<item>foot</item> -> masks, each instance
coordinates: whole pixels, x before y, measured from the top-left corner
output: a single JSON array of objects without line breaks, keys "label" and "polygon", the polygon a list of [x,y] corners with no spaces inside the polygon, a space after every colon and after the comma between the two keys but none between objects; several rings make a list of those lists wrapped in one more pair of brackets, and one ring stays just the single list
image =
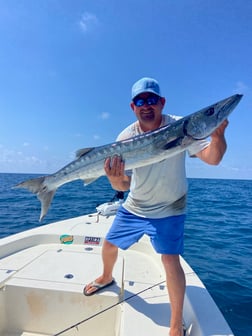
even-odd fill
[{"label": "foot", "polygon": [[108,281],[105,281],[101,278],[99,278],[94,281],[93,281],[84,287],[83,292],[84,295],[88,296],[92,295],[96,293],[102,289],[112,285],[114,283],[114,279],[113,278]]}]

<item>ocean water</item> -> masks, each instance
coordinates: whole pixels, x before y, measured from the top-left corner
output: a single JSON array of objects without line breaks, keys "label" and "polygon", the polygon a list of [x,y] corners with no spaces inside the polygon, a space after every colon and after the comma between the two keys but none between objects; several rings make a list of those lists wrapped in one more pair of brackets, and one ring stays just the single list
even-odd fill
[{"label": "ocean water", "polygon": [[[199,275],[225,317],[236,336],[252,336],[252,180],[226,180],[204,179],[189,179],[188,207],[185,234],[185,250],[184,257]],[[63,186],[57,191],[52,204],[46,217],[42,224],[38,221],[40,210],[40,204],[36,197],[24,189],[11,189],[15,184],[29,178],[37,176],[30,174],[0,174],[0,237],[4,237],[18,232],[59,220],[94,212],[97,205],[110,200],[115,195],[105,177],[84,188],[80,180]]]}]

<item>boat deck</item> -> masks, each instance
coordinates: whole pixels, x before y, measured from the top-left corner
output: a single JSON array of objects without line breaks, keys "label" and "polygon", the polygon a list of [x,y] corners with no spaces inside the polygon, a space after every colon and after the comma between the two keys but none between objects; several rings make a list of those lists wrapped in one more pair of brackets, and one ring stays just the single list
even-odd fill
[{"label": "boat deck", "polygon": [[[133,335],[146,336],[167,336],[169,328],[170,308],[163,269],[159,255],[155,253],[146,237],[126,251],[120,251],[114,271],[115,284],[101,291],[95,295],[87,297],[83,295],[83,288],[85,284],[95,279],[100,273],[102,268],[101,251],[102,243],[106,232],[111,224],[112,218],[101,217],[97,223],[97,216],[91,215],[55,223],[2,239],[0,245],[0,336],[46,336],[59,335],[70,336],[79,335],[114,336],[129,336]],[[197,321],[196,314],[198,309],[204,309],[199,305],[212,304],[214,308],[222,326],[226,325],[224,320],[202,284],[191,268],[182,260],[187,279],[187,295],[185,301],[185,321],[188,327],[188,335],[207,335]],[[198,295],[199,291],[205,293],[205,301],[199,301],[195,307],[192,298]],[[208,323],[209,316],[203,316],[204,321],[200,321],[205,327]],[[219,333],[215,335],[231,335],[231,333]]]},{"label": "boat deck", "polygon": [[[148,306],[149,317],[148,330],[151,335],[151,325],[159,324],[167,335],[169,316],[169,309],[168,298],[165,284],[148,289],[156,283],[164,281],[162,270],[148,254],[144,253],[145,245],[139,250],[140,245],[134,247],[125,254],[120,254],[114,270],[115,284],[93,296],[85,297],[82,292],[85,284],[95,279],[100,273],[102,268],[101,255],[101,247],[103,239],[103,233],[108,229],[103,227],[98,238],[90,229],[92,224],[102,226],[102,223],[96,223],[96,217],[88,217],[88,221],[77,223],[68,227],[67,235],[63,224],[59,231],[55,225],[53,235],[50,236],[51,243],[45,243],[49,237],[47,233],[25,237],[20,236],[19,246],[24,239],[27,247],[14,252],[1,260],[0,281],[1,293],[4,298],[5,324],[9,329],[2,332],[7,336],[54,335],[76,324],[80,323],[77,328],[73,328],[62,335],[75,335],[77,329],[85,335],[91,334],[100,335],[126,335],[130,332],[135,333],[135,328],[131,321],[127,321],[127,316],[131,316],[131,310],[136,310],[143,313],[138,315],[138,322],[140,327],[141,315],[146,321],[146,306]],[[63,235],[73,237],[73,244],[62,244],[60,239]],[[144,290],[146,291],[136,296],[134,295]],[[85,229],[85,235],[83,235],[83,225]],[[21,334],[19,330],[27,330]],[[102,218],[102,220],[108,222],[108,219]],[[40,333],[33,333],[34,329]],[[127,300],[124,304],[119,302]],[[159,302],[162,297],[163,303]],[[146,336],[146,325],[144,331]],[[88,322],[79,323],[85,320]],[[165,310],[163,305],[167,306]]]}]

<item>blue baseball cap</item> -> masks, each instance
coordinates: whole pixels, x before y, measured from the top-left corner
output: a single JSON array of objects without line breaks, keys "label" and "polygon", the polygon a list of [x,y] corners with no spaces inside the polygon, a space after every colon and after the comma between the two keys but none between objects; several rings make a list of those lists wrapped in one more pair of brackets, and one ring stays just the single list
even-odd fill
[{"label": "blue baseball cap", "polygon": [[159,85],[159,84],[156,80],[152,78],[144,77],[136,82],[132,87],[132,100],[138,95],[145,92],[150,92],[155,94],[161,97],[161,91]]}]

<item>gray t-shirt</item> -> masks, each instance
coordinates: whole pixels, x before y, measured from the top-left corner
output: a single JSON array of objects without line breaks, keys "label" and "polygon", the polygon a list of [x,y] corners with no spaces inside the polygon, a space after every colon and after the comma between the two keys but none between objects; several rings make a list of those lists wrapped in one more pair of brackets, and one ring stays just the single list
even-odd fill
[{"label": "gray t-shirt", "polygon": [[[186,202],[187,184],[185,166],[185,151],[170,158],[161,161],[161,162],[138,168],[132,170],[130,191],[126,200],[123,205],[128,211],[138,216],[150,218],[161,218],[169,216],[179,215],[185,213]],[[136,121],[119,134],[117,140],[124,140],[143,133],[143,132],[140,128],[138,121]],[[190,156],[193,156],[209,145],[209,142],[205,140],[200,140],[193,143],[187,150]],[[160,127],[173,122],[181,118],[181,117],[169,115],[163,115]]]}]

